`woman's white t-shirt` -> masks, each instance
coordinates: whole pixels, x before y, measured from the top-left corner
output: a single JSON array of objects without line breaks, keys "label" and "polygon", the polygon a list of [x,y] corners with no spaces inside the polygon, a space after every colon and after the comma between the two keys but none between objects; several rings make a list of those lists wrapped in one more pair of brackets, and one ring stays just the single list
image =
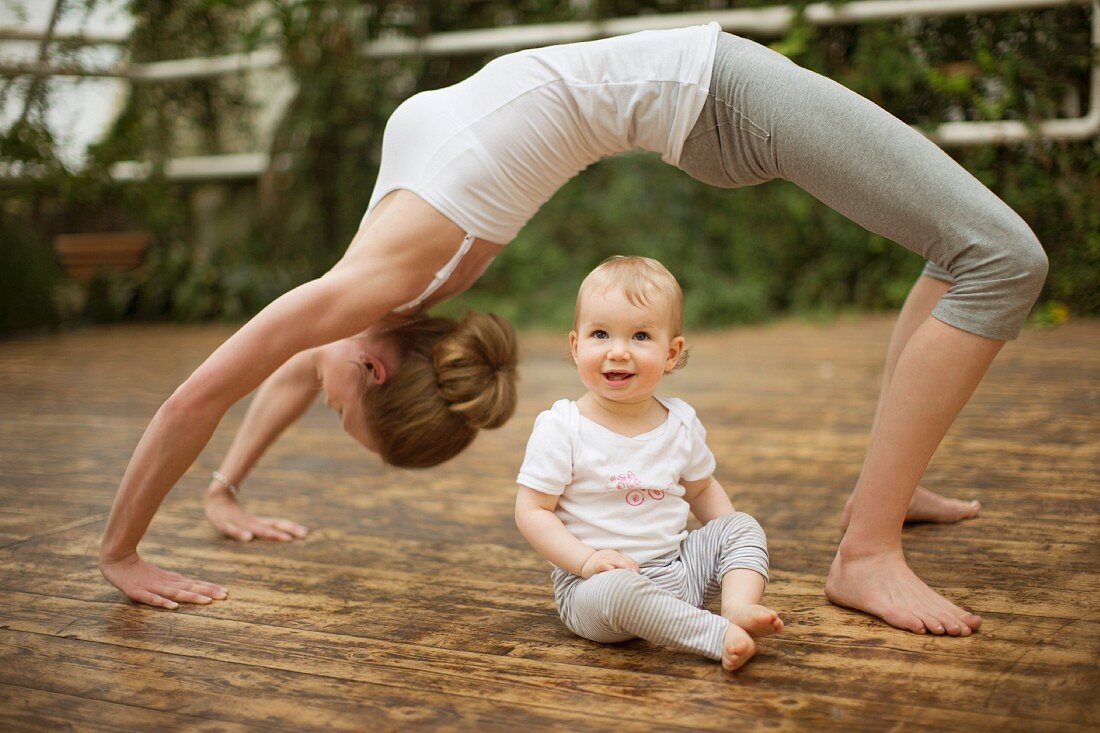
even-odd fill
[{"label": "woman's white t-shirt", "polygon": [[385,195],[396,189],[410,189],[474,237],[503,245],[511,241],[532,215],[569,179],[604,156],[637,148],[658,152],[667,163],[678,165],[683,145],[707,98],[719,26],[711,24],[680,29],[642,32],[607,39],[527,50],[498,57],[465,81],[446,88],[416,94],[399,106],[388,122],[384,133],[382,163],[366,215]]},{"label": "woman's white t-shirt", "polygon": [[705,479],[714,473],[715,459],[705,442],[706,432],[692,407],[676,398],[662,398],[658,401],[668,409],[667,420],[652,431],[634,437],[622,436],[581,415],[574,401],[560,400],[537,417],[517,482],[534,490],[560,497],[555,512],[569,532],[591,548],[617,550],[640,564],[676,550],[687,535],[686,526],[689,509],[681,482]]}]

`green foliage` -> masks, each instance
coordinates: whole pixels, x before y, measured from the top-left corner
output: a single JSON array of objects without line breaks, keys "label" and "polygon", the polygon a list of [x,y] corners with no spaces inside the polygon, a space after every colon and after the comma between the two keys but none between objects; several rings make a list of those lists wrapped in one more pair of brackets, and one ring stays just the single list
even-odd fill
[{"label": "green foliage", "polygon": [[[815,313],[853,307],[876,309],[899,307],[923,264],[915,255],[857,226],[790,184],[778,182],[736,191],[719,191],[696,183],[647,155],[633,155],[602,161],[570,182],[526,227],[464,301],[473,307],[494,307],[527,323],[568,324],[573,292],[583,275],[604,257],[618,253],[648,254],[663,260],[681,280],[687,295],[686,314],[689,325],[710,326],[761,320],[782,312]],[[1090,58],[1088,9],[1077,7],[1048,11],[929,19],[818,29],[800,21],[772,47],[860,92],[912,124],[931,126],[950,120],[1020,119],[1031,122],[1063,115],[1062,100],[1076,94],[1084,110]],[[1056,323],[1068,313],[1100,314],[1100,157],[1100,141],[1079,143],[1032,142],[1025,145],[950,150],[957,160],[1024,217],[1036,232],[1051,257],[1051,272],[1035,320]],[[669,5],[658,3],[601,3],[611,16]]]},{"label": "green foliage", "polygon": [[56,324],[58,320],[58,312],[51,297],[52,285],[57,282],[59,275],[58,268],[50,253],[32,236],[20,228],[12,225],[13,221],[21,212],[11,210],[18,206],[17,202],[6,201],[4,210],[0,212],[0,280],[0,333]]},{"label": "green foliage", "polygon": [[[252,109],[244,78],[232,75],[182,82],[136,85],[111,134],[92,150],[89,168],[77,175],[58,163],[40,115],[47,100],[35,98],[31,115],[0,138],[2,157],[35,166],[42,175],[32,184],[0,185],[0,331],[71,320],[245,318],[291,286],[321,274],[335,262],[354,235],[373,186],[385,121],[396,106],[414,92],[458,82],[481,67],[491,55],[394,59],[363,58],[358,49],[383,35],[419,36],[450,30],[710,9],[710,0],[595,0],[591,2],[464,0],[436,3],[269,0],[260,12],[246,0],[133,0],[138,23],[130,50],[133,60],[149,61],[278,46],[297,91],[270,143],[275,170],[258,183],[222,185],[222,214],[200,226],[193,186],[168,183],[159,172],[142,184],[114,183],[106,172],[115,160],[146,160],[158,166],[171,156],[250,150]],[[641,253],[663,260],[680,279],[687,294],[686,321],[696,327],[765,320],[779,313],[827,313],[846,308],[897,308],[923,265],[917,257],[853,224],[785,181],[730,192],[706,187],[648,154],[628,154],[599,162],[567,184],[508,246],[474,289],[442,309],[489,308],[527,324],[568,324],[577,285],[588,270],[610,254]],[[1027,122],[1084,112],[1090,63],[1088,8],[1066,8],[816,28],[798,18],[789,32],[769,44],[799,63],[836,79],[911,123],[929,127],[950,120],[1018,119]],[[1100,314],[1100,140],[1079,143],[1033,143],[950,150],[957,160],[1023,216],[1046,246],[1053,266],[1035,320],[1058,323],[1068,314]],[[79,293],[61,277],[48,249],[53,233],[126,227],[150,230],[155,240],[145,264],[137,272],[100,277]],[[773,0],[744,0],[737,7],[772,6]]]}]

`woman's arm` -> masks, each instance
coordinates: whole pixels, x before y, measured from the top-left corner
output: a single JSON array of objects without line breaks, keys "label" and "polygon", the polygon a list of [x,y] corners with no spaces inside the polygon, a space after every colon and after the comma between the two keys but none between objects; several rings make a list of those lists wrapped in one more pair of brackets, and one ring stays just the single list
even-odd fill
[{"label": "woman's arm", "polygon": [[[239,487],[266,450],[289,425],[299,418],[314,400],[319,391],[314,355],[316,349],[300,352],[285,363],[261,385],[250,403],[244,418],[218,471],[231,483]],[[307,531],[302,525],[279,518],[254,516],[243,507],[235,494],[217,479],[210,481],[205,498],[205,513],[213,525],[225,536],[244,541],[256,538],[284,541],[304,537]]]},{"label": "woman's arm", "polygon": [[554,512],[559,498],[519,484],[515,513],[516,524],[521,533],[541,557],[566,571],[585,578],[597,573],[617,567],[638,571],[638,565],[631,559],[613,550],[597,551],[581,542],[568,531]]},{"label": "woman's arm", "polygon": [[685,481],[681,482],[685,489],[685,494],[684,498],[688,503],[692,513],[701,524],[706,524],[713,519],[736,512],[726,492],[717,480],[712,476],[696,481]]},{"label": "woman's arm", "polygon": [[305,284],[278,298],[221,345],[163,404],[142,437],[125,472],[110,513],[100,551],[100,568],[106,578],[134,601],[175,608],[175,600],[204,603],[224,595],[224,588],[168,573],[140,560],[136,548],[164,497],[200,453],[229,407],[254,389],[296,353],[356,334],[421,292],[437,270],[450,259],[462,237],[461,231],[415,196],[397,197],[384,213],[360,231],[345,257],[323,277]]}]

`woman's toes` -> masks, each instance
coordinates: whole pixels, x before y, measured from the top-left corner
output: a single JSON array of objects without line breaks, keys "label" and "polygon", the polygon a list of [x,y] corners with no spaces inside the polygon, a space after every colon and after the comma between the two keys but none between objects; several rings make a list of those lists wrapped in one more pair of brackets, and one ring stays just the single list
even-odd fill
[{"label": "woman's toes", "polygon": [[945,631],[944,625],[940,620],[935,612],[927,609],[919,613],[920,621],[927,633],[938,635],[943,635]]},{"label": "woman's toes", "polygon": [[919,612],[915,612],[904,609],[894,610],[892,609],[884,613],[874,613],[889,624],[897,628],[919,634],[927,633],[924,624],[920,617]]},{"label": "woman's toes", "polygon": [[937,614],[944,624],[955,623],[972,631],[976,631],[981,624],[981,617],[971,613],[953,604],[949,604],[941,612]]}]

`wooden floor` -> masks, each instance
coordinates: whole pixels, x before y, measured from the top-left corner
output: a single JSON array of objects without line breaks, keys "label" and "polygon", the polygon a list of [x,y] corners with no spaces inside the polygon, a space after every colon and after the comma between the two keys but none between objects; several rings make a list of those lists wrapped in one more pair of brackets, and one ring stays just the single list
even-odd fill
[{"label": "wooden floor", "polygon": [[336,416],[318,405],[271,452],[243,489],[250,507],[304,522],[313,532],[302,542],[237,544],[218,537],[203,519],[199,494],[243,415],[238,405],[158,515],[141,549],[148,560],[229,586],[229,600],[172,612],[134,606],[100,578],[96,566],[97,543],[119,478],[137,440],[158,404],[230,331],[222,327],[130,326],[0,342],[0,730],[518,730],[642,731],[647,730],[1096,730],[1100,723],[1100,484],[1100,321],[1031,330],[1006,348],[927,472],[925,485],[984,502],[981,518],[958,526],[916,526],[905,530],[909,559],[930,584],[986,617],[981,633],[963,640],[910,635],[824,601],[821,586],[839,536],[838,515],[861,463],[890,321],[873,317],[824,325],[792,323],[699,336],[688,368],[666,381],[664,392],[693,402],[707,425],[722,479],[738,507],[757,516],[769,534],[774,573],[767,597],[787,622],[785,633],[760,643],[758,656],[735,676],[709,661],[636,642],[606,647],[572,637],[555,615],[546,565],[530,551],[512,523],[513,479],[534,417],[556,399],[580,394],[560,335],[526,334],[520,407],[516,419],[443,468],[417,474],[384,468],[339,431]]}]

